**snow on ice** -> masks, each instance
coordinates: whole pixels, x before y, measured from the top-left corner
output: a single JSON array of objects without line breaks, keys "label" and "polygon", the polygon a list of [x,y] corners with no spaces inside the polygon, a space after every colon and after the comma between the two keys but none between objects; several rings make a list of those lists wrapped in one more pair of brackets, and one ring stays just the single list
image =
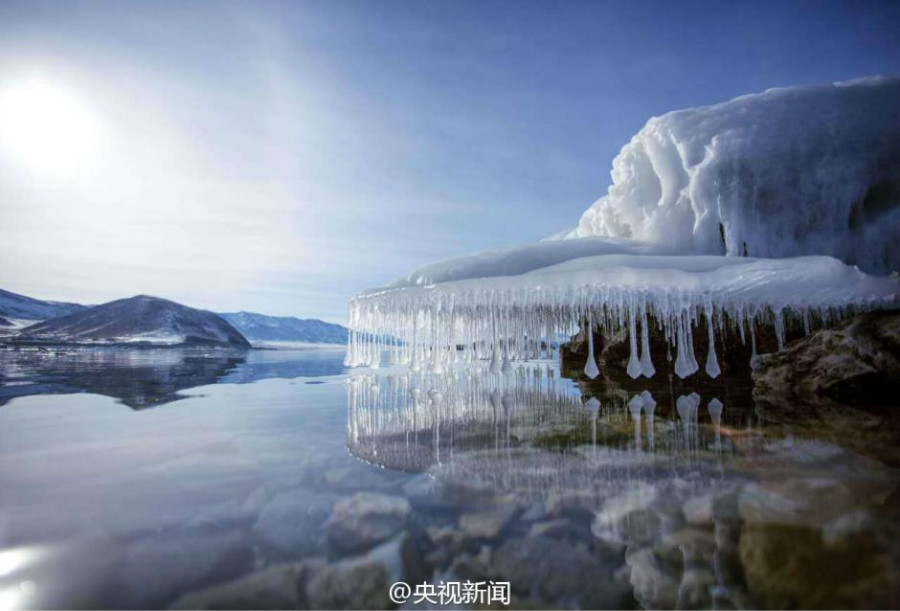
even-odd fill
[{"label": "snow on ice", "polygon": [[900,78],[870,78],[824,86],[773,89],[760,94],[746,95],[718,105],[680,110],[650,119],[613,161],[610,190],[586,211],[571,238],[595,235],[644,240],[698,253],[780,257],[814,254],[833,256],[868,272],[887,273],[900,269],[900,98]]},{"label": "snow on ice", "polygon": [[[591,207],[567,238],[451,259],[426,266],[382,288],[361,294],[350,302],[349,366],[378,367],[386,351],[392,364],[404,364],[414,371],[440,372],[458,361],[490,360],[490,372],[511,374],[513,361],[553,357],[554,348],[580,330],[628,331],[630,346],[628,375],[652,377],[655,373],[648,335],[655,324],[675,350],[675,374],[684,378],[702,369],[712,378],[721,374],[714,345],[721,334],[736,334],[755,349],[756,328],[770,325],[783,347],[787,322],[801,324],[805,331],[857,311],[900,307],[900,280],[865,274],[857,266],[877,274],[900,268],[900,177],[895,170],[900,164],[900,80],[875,78],[828,86],[772,90],[710,107],[679,111],[650,120],[614,160],[610,192]],[[590,332],[586,375],[600,376]],[[706,334],[711,348],[706,355],[695,355],[693,335]]]}]

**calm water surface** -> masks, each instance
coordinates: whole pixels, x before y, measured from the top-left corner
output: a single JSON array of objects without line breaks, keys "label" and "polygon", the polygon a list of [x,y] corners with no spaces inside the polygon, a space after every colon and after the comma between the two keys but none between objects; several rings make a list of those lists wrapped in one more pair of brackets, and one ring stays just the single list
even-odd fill
[{"label": "calm water surface", "polygon": [[333,505],[361,491],[405,498],[413,508],[404,528],[413,542],[415,571],[429,579],[494,579],[511,581],[516,605],[540,603],[571,607],[643,607],[888,606],[897,605],[900,527],[897,470],[858,443],[859,432],[874,426],[871,417],[779,426],[754,407],[745,384],[686,392],[657,379],[645,388],[589,390],[561,377],[550,363],[522,364],[512,376],[456,371],[436,375],[387,370],[347,373],[340,350],[253,351],[239,352],[107,349],[0,352],[0,606],[7,608],[166,607],[182,597],[280,563],[315,558],[334,565],[366,550],[346,551],[329,536]]}]

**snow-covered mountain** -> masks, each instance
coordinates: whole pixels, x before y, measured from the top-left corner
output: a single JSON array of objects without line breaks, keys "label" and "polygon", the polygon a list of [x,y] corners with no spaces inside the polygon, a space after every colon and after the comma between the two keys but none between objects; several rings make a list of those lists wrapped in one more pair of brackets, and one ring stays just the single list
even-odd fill
[{"label": "snow-covered mountain", "polygon": [[0,289],[0,316],[7,319],[43,320],[71,314],[84,310],[88,307],[80,304],[62,302],[46,301],[25,296]]},{"label": "snow-covered mountain", "polygon": [[301,319],[294,317],[281,317],[241,311],[233,313],[220,313],[220,315],[234,326],[248,339],[252,341],[280,341],[335,344],[346,344],[348,336],[348,330],[341,325],[329,323],[316,319]]},{"label": "snow-covered mountain", "polygon": [[248,340],[229,323],[215,313],[195,309],[164,299],[143,295],[113,301],[64,316],[48,320],[25,328],[17,335],[17,340],[52,341],[101,344],[134,343],[157,345],[175,345],[190,344],[250,347]]}]

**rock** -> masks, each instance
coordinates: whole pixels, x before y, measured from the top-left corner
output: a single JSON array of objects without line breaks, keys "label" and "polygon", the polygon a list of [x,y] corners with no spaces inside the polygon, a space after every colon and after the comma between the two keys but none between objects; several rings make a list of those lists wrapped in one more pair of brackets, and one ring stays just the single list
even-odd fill
[{"label": "rock", "polygon": [[543,502],[535,502],[524,511],[520,517],[520,520],[527,522],[531,522],[544,519],[548,513]]},{"label": "rock", "polygon": [[831,328],[823,329],[793,343],[783,352],[760,356],[754,363],[752,375],[754,386],[753,396],[758,403],[784,409],[797,409],[798,405],[820,405],[824,402],[869,408],[900,407],[900,312],[874,312],[853,317]]},{"label": "rock", "polygon": [[790,525],[747,525],[740,539],[740,552],[749,593],[759,606],[770,608],[900,608],[900,589],[891,555],[892,542],[879,543],[869,538],[855,538],[843,544],[825,545],[819,529]]},{"label": "rock", "polygon": [[716,550],[716,539],[712,530],[691,527],[688,527],[668,533],[663,538],[663,544],[676,547],[681,551],[684,562],[692,562],[705,563],[711,561],[713,555]]},{"label": "rock", "polygon": [[658,512],[652,509],[640,509],[627,514],[617,525],[617,533],[622,542],[628,545],[650,545],[660,537],[662,530],[662,520]]},{"label": "rock", "polygon": [[409,499],[414,504],[427,506],[433,503],[438,496],[439,487],[435,478],[428,474],[419,474],[402,485],[402,492],[405,498]]},{"label": "rock", "polygon": [[373,546],[395,535],[403,529],[411,512],[411,507],[407,500],[400,497],[364,492],[360,492],[351,497],[342,499],[336,503],[330,517],[325,525],[325,531],[332,548],[341,553],[345,553],[362,550]]},{"label": "rock", "polygon": [[462,553],[455,558],[449,570],[449,575],[455,581],[490,581],[493,576],[490,561],[491,558],[490,549],[484,546],[478,556],[468,553]]},{"label": "rock", "polygon": [[684,571],[679,589],[677,609],[709,609],[713,590],[716,585],[716,579],[711,569],[695,567]]},{"label": "rock", "polygon": [[[854,508],[861,502],[870,502],[877,499],[878,481],[867,481],[861,474],[856,482],[846,477],[823,476],[817,478],[801,477],[792,477],[749,483],[743,488],[738,500],[738,507],[741,518],[745,524],[789,524],[812,527],[825,523]],[[873,480],[876,474],[865,474]]]},{"label": "rock", "polygon": [[567,543],[540,536],[508,539],[493,553],[493,568],[497,579],[509,581],[514,592],[520,596],[536,598],[538,603],[580,608],[630,608],[633,604],[628,587],[616,581],[614,576],[618,563],[606,565],[596,555]]},{"label": "rock", "polygon": [[851,541],[853,537],[858,537],[864,533],[871,532],[873,528],[874,519],[870,512],[863,510],[853,510],[835,518],[823,525],[822,532],[823,540],[826,544],[833,547],[840,544],[845,544]]},{"label": "rock", "polygon": [[394,607],[388,594],[391,583],[385,568],[377,564],[356,564],[351,566],[327,568],[311,579],[306,592],[311,609],[386,609]]},{"label": "rock", "polygon": [[660,532],[662,521],[657,508],[658,490],[650,484],[640,483],[634,487],[606,500],[600,510],[596,512],[591,529],[596,538],[610,543],[645,544],[652,542]]},{"label": "rock", "polygon": [[643,607],[652,609],[661,608],[675,609],[677,605],[680,580],[681,566],[673,564],[649,548],[645,548],[626,555],[627,562],[631,569],[630,578],[634,596]]},{"label": "rock", "polygon": [[555,517],[561,517],[580,518],[585,517],[590,518],[598,505],[598,494],[590,490],[575,490],[566,489],[562,490],[552,490],[547,496],[545,504],[545,515]]},{"label": "rock", "polygon": [[446,568],[460,552],[465,544],[466,538],[463,532],[451,527],[444,527],[430,526],[425,529],[429,539],[433,543],[433,547],[426,557],[426,562],[439,568]]},{"label": "rock", "polygon": [[253,567],[254,558],[252,550],[243,533],[230,533],[200,536],[184,533],[175,533],[164,537],[156,536],[137,541],[128,546],[124,554],[119,568],[118,583],[115,588],[116,597],[110,601],[110,606],[134,608],[143,607],[154,608],[165,607],[176,597],[188,591],[213,585],[249,572]]},{"label": "rock", "polygon": [[494,506],[489,508],[463,514],[459,520],[459,526],[468,537],[482,539],[495,539],[516,514],[518,509],[516,505],[511,503],[507,503]]},{"label": "rock", "polygon": [[699,526],[711,525],[713,521],[713,514],[714,500],[712,494],[705,494],[705,495],[689,498],[682,506],[682,512],[687,523],[692,525]]},{"label": "rock", "polygon": [[530,537],[542,536],[554,539],[562,539],[575,542],[580,541],[589,540],[591,535],[589,527],[585,525],[579,525],[567,519],[562,518],[543,522],[538,522],[533,524],[529,532]]},{"label": "rock", "polygon": [[331,513],[334,502],[333,497],[314,494],[304,490],[280,493],[264,506],[252,530],[264,548],[279,558],[297,558],[310,555],[319,551],[324,541],[322,528]]},{"label": "rock", "polygon": [[388,596],[389,586],[396,582],[419,583],[425,579],[422,560],[417,547],[409,533],[404,532],[361,556],[346,558],[323,569],[310,577],[306,590],[306,595],[311,609],[347,608],[352,609],[377,609],[394,608]]},{"label": "rock", "polygon": [[324,562],[313,563],[295,563],[275,565],[233,581],[188,594],[179,598],[168,608],[173,609],[299,609],[305,607],[305,585],[309,574],[324,567]]}]

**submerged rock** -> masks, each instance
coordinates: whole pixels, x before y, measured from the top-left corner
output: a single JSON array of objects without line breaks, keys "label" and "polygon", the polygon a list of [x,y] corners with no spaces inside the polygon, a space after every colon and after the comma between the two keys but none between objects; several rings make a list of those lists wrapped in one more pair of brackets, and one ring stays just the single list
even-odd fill
[{"label": "submerged rock", "polygon": [[832,404],[849,405],[863,408],[900,407],[900,312],[875,312],[856,316],[828,329],[824,329],[793,343],[783,352],[759,356],[754,363],[752,375],[754,383],[754,399],[765,406],[786,409],[800,405],[815,406]]},{"label": "submerged rock", "polygon": [[401,497],[365,492],[361,492],[337,502],[328,521],[325,525],[325,531],[331,545],[336,551],[343,553],[366,549],[390,538],[403,529],[411,512],[411,507],[408,501]]},{"label": "submerged rock", "polygon": [[306,607],[304,590],[307,577],[313,572],[321,569],[325,564],[321,561],[275,565],[236,580],[185,595],[174,602],[169,608],[174,609],[300,609]]},{"label": "submerged rock", "polygon": [[898,608],[900,597],[896,588],[897,572],[889,550],[872,538],[858,536],[851,542],[827,544],[819,530],[795,526],[770,524],[749,526],[743,532],[740,541],[740,555],[744,567],[749,593],[758,604],[767,608]]},{"label": "submerged rock", "polygon": [[303,490],[297,490],[279,494],[266,504],[253,527],[252,531],[266,551],[283,558],[294,558],[314,553],[323,543],[322,527],[332,511],[333,501],[332,497],[313,494]]},{"label": "submerged rock", "polygon": [[350,609],[381,609],[394,607],[388,596],[390,584],[397,582],[418,583],[424,580],[423,563],[416,543],[407,531],[376,547],[363,555],[344,559],[323,569],[310,577],[306,590],[306,595],[311,609],[345,608]]},{"label": "submerged rock", "polygon": [[205,587],[247,573],[253,567],[253,551],[241,533],[227,533],[208,536],[185,533],[174,533],[164,537],[149,537],[129,545],[120,562],[115,597],[109,600],[110,606],[155,608],[163,606],[183,592]]},{"label": "submerged rock", "polygon": [[515,515],[517,511],[517,506],[511,503],[507,503],[488,508],[466,513],[461,516],[459,522],[460,527],[469,538],[495,539]]},{"label": "submerged rock", "polygon": [[582,608],[630,608],[633,604],[628,587],[614,579],[615,560],[610,558],[608,563],[584,548],[542,536],[525,537],[506,540],[493,554],[493,567],[499,578],[510,582],[514,593],[523,597],[529,597],[541,603]]}]

